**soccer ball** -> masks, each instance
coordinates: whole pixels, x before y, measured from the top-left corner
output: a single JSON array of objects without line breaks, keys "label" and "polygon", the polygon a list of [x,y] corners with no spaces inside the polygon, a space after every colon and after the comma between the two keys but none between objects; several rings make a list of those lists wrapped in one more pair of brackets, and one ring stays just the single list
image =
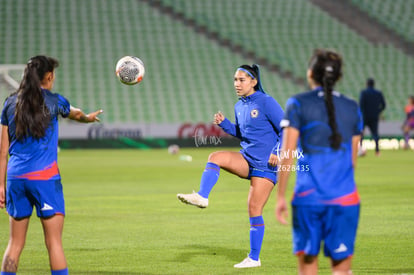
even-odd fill
[{"label": "soccer ball", "polygon": [[129,85],[134,85],[140,83],[144,77],[145,71],[144,63],[138,58],[133,56],[124,56],[117,62],[116,67],[116,75],[120,81],[124,84]]},{"label": "soccer ball", "polygon": [[168,149],[168,153],[173,155],[178,154],[179,150],[180,149],[178,145],[174,144],[173,144],[169,146]]}]

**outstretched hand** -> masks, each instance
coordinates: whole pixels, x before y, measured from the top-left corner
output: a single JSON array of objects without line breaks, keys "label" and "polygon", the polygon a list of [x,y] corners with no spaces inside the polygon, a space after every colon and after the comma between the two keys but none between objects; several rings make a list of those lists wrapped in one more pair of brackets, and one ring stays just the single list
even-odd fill
[{"label": "outstretched hand", "polygon": [[218,112],[214,115],[214,124],[218,125],[219,124],[224,121],[225,117],[220,111]]},{"label": "outstretched hand", "polygon": [[100,110],[90,113],[87,115],[89,123],[90,122],[99,122],[100,120],[98,116],[99,114],[103,113],[103,110]]},{"label": "outstretched hand", "polygon": [[70,107],[70,112],[68,116],[68,118],[76,121],[84,123],[99,122],[100,120],[98,117],[99,114],[103,113],[103,110],[101,109],[91,113],[87,114],[84,113],[81,109],[71,106]]}]

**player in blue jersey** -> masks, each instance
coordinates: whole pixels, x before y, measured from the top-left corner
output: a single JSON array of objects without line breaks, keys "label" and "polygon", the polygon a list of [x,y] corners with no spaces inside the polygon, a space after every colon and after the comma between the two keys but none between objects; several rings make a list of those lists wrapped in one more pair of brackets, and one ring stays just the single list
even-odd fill
[{"label": "player in blue jersey", "polygon": [[214,123],[218,125],[227,133],[240,139],[242,148],[240,152],[224,151],[215,152],[210,155],[201,179],[199,192],[190,194],[177,194],[178,198],[185,203],[203,208],[207,207],[209,194],[219,178],[220,170],[223,169],[242,178],[250,179],[250,189],[248,197],[248,209],[250,220],[250,254],[240,263],[233,266],[237,268],[257,267],[261,265],[259,257],[264,234],[264,224],[262,213],[265,204],[276,182],[276,167],[278,159],[276,153],[280,141],[281,133],[280,122],[283,117],[283,110],[275,99],[265,93],[260,82],[260,73],[258,65],[243,65],[236,69],[234,77],[234,85],[236,92],[240,99],[235,106],[235,124],[231,122],[220,113],[215,114]]},{"label": "player in blue jersey", "polygon": [[[45,242],[49,255],[49,261],[52,275],[62,275],[69,274],[62,244],[62,237],[65,209],[60,175],[57,163],[58,133],[58,116],[67,117],[73,120],[86,123],[99,121],[97,116],[103,111],[101,110],[85,115],[80,109],[72,107],[65,97],[51,92],[55,79],[55,70],[58,66],[58,60],[45,56],[35,56],[29,60],[25,69],[23,78],[17,91],[9,96],[6,100],[1,115],[1,121],[2,127],[0,145],[0,208],[6,208],[10,216],[10,239],[4,255],[1,270],[2,275],[16,274],[20,256],[24,246],[30,217],[34,206],[43,226]],[[7,175],[7,189],[6,186],[6,173]]]},{"label": "player in blue jersey", "polygon": [[[342,76],[342,58],[338,53],[329,50],[317,49],[310,60],[307,74],[308,82],[312,90],[292,97],[287,102],[285,117],[280,125],[284,128],[282,149],[279,153],[281,157],[279,165],[279,185],[275,213],[276,217],[281,223],[286,224],[287,206],[285,195],[290,171],[296,171],[296,183],[292,200],[293,222],[293,249],[298,258],[298,274],[317,274],[318,268],[317,258],[322,240],[324,244],[324,254],[331,259],[332,274],[351,274],[351,260],[354,250],[354,246],[359,216],[359,206],[360,202],[354,178],[354,171],[357,155],[357,150],[362,128],[362,117],[356,102],[333,90],[335,84]],[[297,164],[293,164],[296,157]]]}]

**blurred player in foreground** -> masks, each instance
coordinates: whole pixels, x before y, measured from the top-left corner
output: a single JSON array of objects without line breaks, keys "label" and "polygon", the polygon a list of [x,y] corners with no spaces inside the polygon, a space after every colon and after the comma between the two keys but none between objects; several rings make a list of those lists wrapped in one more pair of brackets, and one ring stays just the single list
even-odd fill
[{"label": "blurred player in foreground", "polygon": [[[61,179],[57,163],[58,133],[58,115],[86,123],[99,121],[97,115],[101,113],[101,110],[86,115],[79,109],[72,107],[62,95],[51,93],[55,79],[55,70],[58,66],[58,60],[44,56],[35,56],[29,60],[25,69],[23,79],[18,90],[6,99],[1,116],[2,125],[0,151],[0,208],[6,208],[10,217],[10,239],[2,261],[1,274],[6,275],[16,274],[20,256],[24,246],[30,217],[35,206],[37,214],[41,221],[43,228],[46,246],[49,254],[49,261],[52,275],[62,275],[69,274],[62,244],[62,238],[65,210]],[[7,172],[7,190],[5,191],[6,170]],[[11,156],[7,162],[8,154]]]},{"label": "blurred player in foreground", "polygon": [[403,130],[405,143],[404,147],[405,149],[409,149],[410,148],[409,143],[410,131],[414,129],[414,96],[410,96],[408,99],[408,103],[405,107],[406,118],[403,125]]},{"label": "blurred player in foreground", "polygon": [[[287,213],[286,190],[290,171],[297,171],[296,183],[292,200],[293,222],[293,251],[298,257],[298,274],[318,274],[318,256],[321,243],[323,241],[325,255],[331,259],[332,273],[337,275],[344,274],[351,274],[351,260],[354,250],[354,245],[358,223],[360,202],[354,178],[354,171],[358,145],[362,128],[362,119],[356,102],[333,90],[335,84],[342,77],[342,57],[333,51],[317,49],[311,58],[307,72],[308,82],[312,90],[292,97],[287,102],[285,117],[281,124],[283,128],[283,142],[281,154],[285,157],[279,162],[279,185],[275,213],[276,217],[282,224],[286,224]],[[296,166],[292,156],[298,156]],[[304,154],[292,154],[297,150]]]},{"label": "blurred player in foreground", "polygon": [[250,188],[248,196],[248,209],[250,220],[250,254],[240,263],[233,266],[237,268],[257,267],[261,265],[259,257],[264,234],[264,224],[262,213],[265,204],[276,182],[277,151],[279,146],[281,131],[280,122],[283,117],[283,111],[277,101],[265,93],[261,85],[259,67],[255,66],[243,65],[236,69],[234,77],[234,86],[240,99],[235,106],[235,125],[231,122],[220,112],[215,114],[214,123],[218,125],[227,133],[240,139],[242,148],[240,152],[224,151],[215,152],[210,155],[201,179],[200,188],[197,193],[176,195],[182,202],[202,208],[207,207],[209,194],[219,178],[221,168],[244,179],[250,179]]}]

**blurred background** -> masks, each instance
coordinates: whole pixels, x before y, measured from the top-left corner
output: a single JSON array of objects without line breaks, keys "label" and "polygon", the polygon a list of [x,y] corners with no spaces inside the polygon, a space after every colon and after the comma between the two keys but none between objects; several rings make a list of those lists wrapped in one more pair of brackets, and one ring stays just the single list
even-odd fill
[{"label": "blurred background", "polygon": [[[315,48],[332,48],[342,53],[345,64],[344,77],[335,89],[358,101],[360,91],[365,88],[366,78],[375,78],[377,88],[383,92],[387,103],[380,126],[380,135],[397,138],[402,136],[400,127],[405,117],[404,109],[408,96],[414,94],[414,0],[154,0],[0,0],[0,98],[2,102],[13,91],[20,80],[24,66],[30,57],[41,54],[52,56],[60,61],[54,90],[68,98],[71,104],[88,112],[104,108],[100,125],[81,125],[62,120],[60,132],[62,147],[141,147],[162,147],[185,140],[190,140],[186,145],[196,145],[196,137],[224,136],[223,132],[211,124],[214,113],[220,110],[230,119],[234,120],[233,106],[238,100],[233,87],[233,75],[238,65],[258,63],[261,67],[262,81],[265,90],[284,107],[288,97],[307,89],[305,78],[308,60]],[[120,84],[114,73],[117,60],[126,55],[138,56],[145,63],[146,73],[144,81],[134,87]],[[200,139],[203,143],[214,143],[218,140]],[[223,138],[218,142],[228,145],[227,139]]]}]

